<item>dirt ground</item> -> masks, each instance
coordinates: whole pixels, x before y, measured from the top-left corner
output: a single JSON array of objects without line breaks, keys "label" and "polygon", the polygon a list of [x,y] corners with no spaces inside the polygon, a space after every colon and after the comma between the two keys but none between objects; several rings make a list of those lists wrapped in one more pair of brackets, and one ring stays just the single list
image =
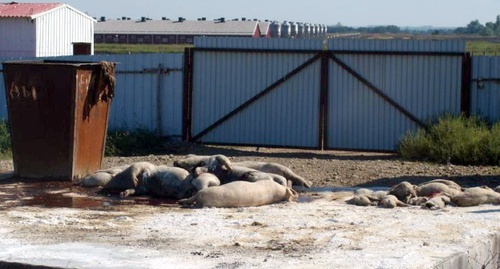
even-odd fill
[{"label": "dirt ground", "polygon": [[[356,152],[269,148],[214,146],[177,142],[172,142],[165,147],[170,150],[164,155],[155,155],[131,157],[106,157],[102,164],[102,169],[140,161],[148,161],[155,164],[163,164],[172,165],[175,160],[182,158],[188,154],[206,155],[223,154],[229,157],[234,161],[252,160],[279,163],[289,167],[298,174],[312,182],[315,187],[355,187],[378,186],[391,186],[402,181],[407,181],[416,184],[432,179],[441,178],[450,179],[465,187],[485,185],[492,187],[500,186],[500,166],[468,166],[407,161],[401,159],[394,153]],[[12,161],[0,161],[0,171],[8,171],[13,169]]]},{"label": "dirt ground", "polygon": [[[170,164],[188,154],[223,154],[235,161],[252,160],[275,162],[285,165],[314,184],[312,189],[297,188],[300,194],[298,203],[282,203],[260,207],[221,209],[214,208],[196,209],[181,208],[173,201],[148,197],[119,198],[99,196],[96,188],[84,188],[61,182],[28,182],[11,179],[0,180],[0,262],[25,263],[68,268],[431,268],[441,261],[448,260],[457,253],[469,253],[469,268],[493,268],[499,264],[499,253],[471,251],[470,246],[488,248],[492,238],[500,234],[498,206],[487,205],[471,208],[449,208],[438,211],[425,210],[417,207],[386,209],[348,205],[345,201],[357,187],[387,188],[404,180],[415,184],[437,178],[451,179],[465,187],[484,185],[495,187],[500,185],[500,166],[457,166],[405,161],[390,153],[351,152],[211,146],[171,143],[169,154],[132,157],[119,157],[105,158],[103,168],[144,161],[160,164]],[[4,161],[0,164],[1,171],[12,171],[12,162]]]},{"label": "dirt ground", "polygon": [[155,155],[126,158],[106,158],[103,164],[105,168],[126,164],[137,161],[147,161],[157,164],[172,164],[174,160],[189,154],[206,155],[223,154],[229,157],[234,161],[241,161],[252,160],[279,163],[289,167],[298,174],[310,181],[317,187],[350,187],[373,186],[391,186],[405,180],[415,184],[437,178],[451,179],[463,186],[471,186],[486,185],[492,187],[500,185],[500,166],[463,166],[450,164],[446,165],[418,162],[405,161],[398,158],[397,154],[390,153],[332,151],[268,148],[215,146],[207,146],[199,144],[179,143],[173,143],[168,147],[172,150],[169,155],[153,156]]}]

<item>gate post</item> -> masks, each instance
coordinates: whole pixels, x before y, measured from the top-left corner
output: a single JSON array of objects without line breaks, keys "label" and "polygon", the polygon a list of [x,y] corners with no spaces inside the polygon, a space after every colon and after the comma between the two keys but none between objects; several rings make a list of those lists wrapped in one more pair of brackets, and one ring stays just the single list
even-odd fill
[{"label": "gate post", "polygon": [[462,65],[462,75],[461,98],[461,113],[463,113],[466,117],[470,116],[471,88],[472,65],[471,54],[470,52],[466,52],[463,56]]},{"label": "gate post", "polygon": [[328,105],[328,93],[329,71],[329,51],[322,51],[321,54],[321,60],[320,83],[320,98],[319,129],[319,148],[322,150],[328,147],[327,139],[326,141],[327,134],[326,136],[328,125],[327,127]]},{"label": "gate post", "polygon": [[183,110],[182,133],[182,139],[188,143],[191,139],[191,130],[192,106],[192,102],[193,80],[193,64],[194,48],[185,48],[184,55],[184,76],[183,80],[184,84],[183,91]]}]

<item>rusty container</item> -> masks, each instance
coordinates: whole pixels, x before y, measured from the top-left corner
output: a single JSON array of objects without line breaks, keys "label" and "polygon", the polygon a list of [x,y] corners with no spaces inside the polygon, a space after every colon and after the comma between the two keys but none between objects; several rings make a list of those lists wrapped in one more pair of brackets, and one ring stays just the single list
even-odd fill
[{"label": "rusty container", "polygon": [[22,178],[33,178],[47,180],[74,181],[100,169],[104,155],[109,113],[114,92],[115,80],[114,76],[115,68],[115,63],[107,62],[91,63],[87,62],[42,61],[12,61],[3,63],[6,96],[15,176]]}]

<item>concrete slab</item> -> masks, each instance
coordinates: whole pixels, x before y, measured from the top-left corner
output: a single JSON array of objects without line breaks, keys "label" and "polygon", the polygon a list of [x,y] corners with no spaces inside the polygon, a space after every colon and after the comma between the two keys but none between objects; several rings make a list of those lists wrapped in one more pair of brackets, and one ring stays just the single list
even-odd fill
[{"label": "concrete slab", "polygon": [[[104,200],[77,208],[60,203],[54,206],[18,204],[0,207],[0,260],[4,265],[16,263],[65,268],[486,268],[499,269],[500,237],[500,206],[484,205],[473,207],[448,207],[442,210],[433,211],[416,207],[400,207],[393,209],[354,206],[344,202],[351,196],[351,189],[321,188],[302,193],[298,203],[282,203],[258,207],[221,209],[215,208],[189,209],[166,203],[149,204],[131,199],[115,204]],[[66,190],[66,196],[76,205],[81,196]]]}]

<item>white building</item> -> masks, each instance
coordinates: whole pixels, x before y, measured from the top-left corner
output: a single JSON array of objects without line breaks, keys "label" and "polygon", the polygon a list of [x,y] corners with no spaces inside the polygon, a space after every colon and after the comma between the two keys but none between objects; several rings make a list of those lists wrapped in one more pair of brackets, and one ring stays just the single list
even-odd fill
[{"label": "white building", "polygon": [[13,3],[0,3],[0,57],[50,57],[50,56],[94,54],[94,24],[96,20],[72,7],[65,4],[55,3]]}]

